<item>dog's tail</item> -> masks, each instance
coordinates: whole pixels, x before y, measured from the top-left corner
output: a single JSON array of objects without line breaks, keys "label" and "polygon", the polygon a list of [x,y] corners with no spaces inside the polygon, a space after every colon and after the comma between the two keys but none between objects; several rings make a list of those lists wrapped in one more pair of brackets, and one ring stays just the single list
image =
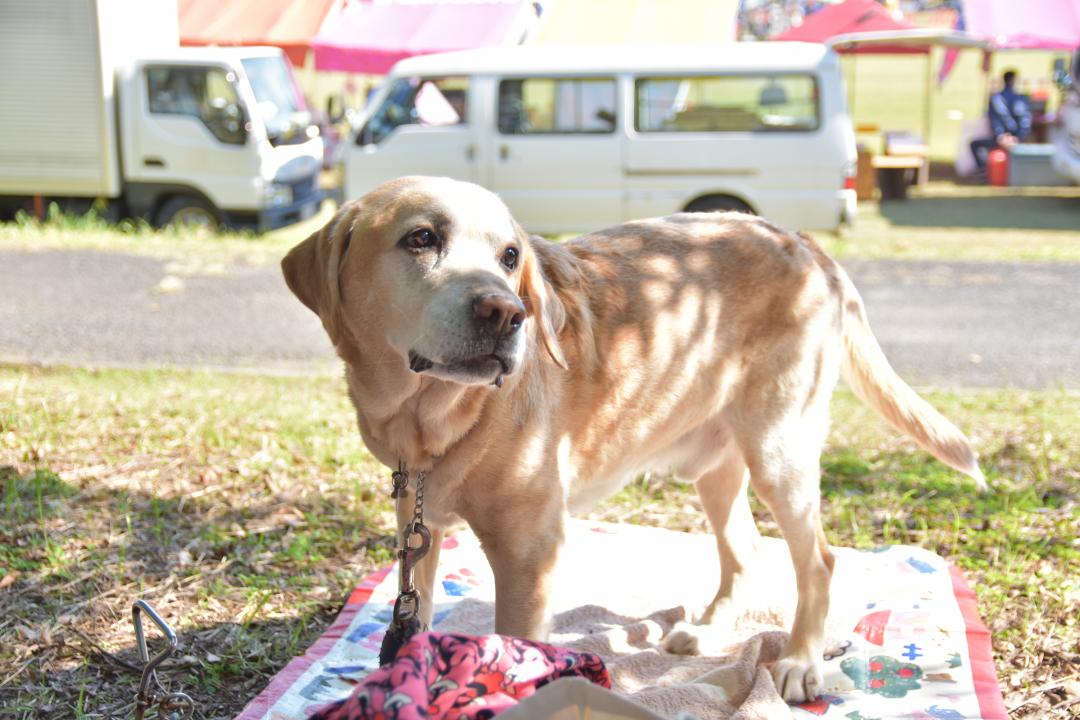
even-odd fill
[{"label": "dog's tail", "polygon": [[987,490],[984,476],[977,463],[976,454],[964,434],[921,397],[899,377],[889,363],[870,327],[860,295],[841,267],[835,266],[841,278],[844,352],[842,366],[843,376],[856,395],[890,425],[913,439],[924,449],[942,462],[974,479],[980,490]]}]

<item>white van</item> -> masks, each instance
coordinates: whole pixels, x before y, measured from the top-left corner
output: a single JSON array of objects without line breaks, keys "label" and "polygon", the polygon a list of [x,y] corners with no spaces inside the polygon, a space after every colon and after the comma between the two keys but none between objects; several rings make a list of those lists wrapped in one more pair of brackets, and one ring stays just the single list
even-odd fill
[{"label": "white van", "polygon": [[633,219],[691,210],[739,209],[754,212],[792,230],[833,230],[854,219],[856,150],[837,54],[820,44],[770,42],[691,47],[508,47],[424,56],[398,62],[374,99],[345,155],[345,197],[357,198],[383,181],[408,174],[444,175],[476,182],[498,193],[528,231],[549,234],[592,230]]}]

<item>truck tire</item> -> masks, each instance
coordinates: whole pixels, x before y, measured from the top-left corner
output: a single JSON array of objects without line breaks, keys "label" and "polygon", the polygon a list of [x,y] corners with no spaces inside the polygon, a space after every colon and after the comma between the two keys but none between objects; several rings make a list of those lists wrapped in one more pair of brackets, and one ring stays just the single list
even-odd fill
[{"label": "truck tire", "polygon": [[751,214],[755,214],[752,208],[745,202],[735,197],[724,195],[711,195],[696,199],[689,204],[684,211],[689,212],[720,212],[733,211]]},{"label": "truck tire", "polygon": [[155,223],[158,227],[191,228],[204,228],[209,231],[216,232],[219,228],[221,223],[217,213],[212,206],[199,198],[191,196],[174,196],[163,203],[155,216]]}]

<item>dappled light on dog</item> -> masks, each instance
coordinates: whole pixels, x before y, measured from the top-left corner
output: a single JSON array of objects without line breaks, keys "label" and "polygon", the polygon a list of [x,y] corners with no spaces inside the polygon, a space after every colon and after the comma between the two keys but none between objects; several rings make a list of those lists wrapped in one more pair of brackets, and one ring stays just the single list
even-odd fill
[{"label": "dappled light on dog", "polygon": [[[821,661],[833,563],[820,520],[819,466],[831,394],[841,371],[854,376],[856,392],[891,423],[947,463],[981,481],[971,448],[961,433],[895,376],[869,328],[856,291],[842,270],[808,237],[785,232],[763,219],[737,213],[689,213],[623,224],[560,245],[525,235],[496,196],[478,186],[441,178],[410,177],[387,183],[342,209],[337,220],[296,247],[282,263],[289,285],[324,322],[347,366],[349,387],[364,442],[384,464],[425,473],[424,516],[437,532],[463,519],[478,535],[495,575],[495,632],[545,640],[550,627],[550,598],[568,510],[582,511],[647,470],[671,470],[697,484],[705,511],[716,532],[721,564],[720,586],[693,633],[686,627],[664,639],[665,650],[678,653],[699,652],[703,637],[738,617],[757,532],[747,509],[747,480],[774,516],[787,541],[799,591],[790,637],[771,671],[779,696],[791,703],[815,698],[823,689]],[[422,625],[429,626],[439,541],[415,567]],[[412,518],[407,506],[398,504],[400,527]],[[507,310],[493,321],[492,296]]]}]

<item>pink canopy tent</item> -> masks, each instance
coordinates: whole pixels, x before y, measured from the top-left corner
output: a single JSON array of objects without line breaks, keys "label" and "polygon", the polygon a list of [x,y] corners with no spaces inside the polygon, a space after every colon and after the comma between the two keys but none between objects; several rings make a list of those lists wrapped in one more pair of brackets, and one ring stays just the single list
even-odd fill
[{"label": "pink canopy tent", "polygon": [[[875,0],[845,0],[844,2],[828,6],[808,16],[800,26],[792,28],[772,38],[778,41],[796,41],[824,43],[837,36],[867,33],[892,33],[914,30],[916,26],[908,22],[895,19],[885,7]],[[925,54],[928,50],[926,45],[891,44],[836,46],[837,52],[850,52],[884,54]]]},{"label": "pink canopy tent", "polygon": [[200,46],[208,45],[235,46],[267,45],[281,47],[294,65],[302,67],[312,39],[337,0],[178,0],[178,15],[181,45]]},{"label": "pink canopy tent", "polygon": [[533,3],[520,0],[460,0],[450,3],[437,0],[382,1],[378,2],[352,0],[338,15],[329,18],[313,42],[316,69],[375,74],[384,74],[399,60],[417,55],[506,44],[516,44],[521,40],[530,19],[536,15]]},{"label": "pink canopy tent", "polygon": [[1080,46],[1080,0],[964,0],[963,9],[965,28],[970,33],[990,41],[996,49],[1024,49],[1073,50]]},{"label": "pink canopy tent", "polygon": [[[922,55],[926,57],[925,65],[927,77],[924,86],[923,111],[923,136],[928,142],[931,132],[931,48],[936,47],[959,48],[971,47],[986,49],[987,43],[964,32],[920,27],[906,21],[897,19],[881,4],[875,0],[847,0],[820,10],[807,17],[803,24],[778,35],[772,40],[815,42],[827,44],[840,54],[856,54]],[[849,66],[848,96],[849,110],[854,114],[855,102],[855,79],[856,65],[853,59]]]},{"label": "pink canopy tent", "polygon": [[[1012,0],[963,0],[960,24],[973,36],[985,39],[996,50],[1036,49],[1049,50],[1072,50],[1080,47],[1080,0],[1026,0],[1019,2]],[[938,77],[939,84],[944,82],[953,68],[957,58],[956,50],[951,50],[945,55]],[[984,72],[989,70],[989,60],[985,59]],[[989,85],[987,81],[987,93],[989,96]]]}]

